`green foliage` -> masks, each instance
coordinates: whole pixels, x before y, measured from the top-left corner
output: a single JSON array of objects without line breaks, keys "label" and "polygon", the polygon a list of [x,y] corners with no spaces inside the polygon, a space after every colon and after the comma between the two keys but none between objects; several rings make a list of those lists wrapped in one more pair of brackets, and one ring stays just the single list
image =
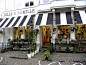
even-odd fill
[{"label": "green foliage", "polygon": [[33,30],[31,28],[28,33],[28,37],[29,43],[31,43],[33,39]]},{"label": "green foliage", "polygon": [[28,33],[28,39],[30,43],[35,43],[37,38],[38,30],[39,29],[33,29],[35,30],[31,29],[30,29]]},{"label": "green foliage", "polygon": [[50,45],[47,49],[47,50],[52,51],[52,47]]},{"label": "green foliage", "polygon": [[17,42],[17,39],[15,38],[14,37],[13,42]]},{"label": "green foliage", "polygon": [[50,43],[49,47],[46,49],[49,50],[51,52],[53,48],[53,43]]},{"label": "green foliage", "polygon": [[46,51],[45,51],[43,55],[44,57],[45,58],[50,56],[50,51],[48,50]]},{"label": "green foliage", "polygon": [[27,53],[30,54],[31,50],[31,46],[27,46],[29,47],[25,49],[27,49]]},{"label": "green foliage", "polygon": [[11,39],[8,39],[9,42]]},{"label": "green foliage", "polygon": [[9,41],[11,48],[13,45],[13,41]]}]

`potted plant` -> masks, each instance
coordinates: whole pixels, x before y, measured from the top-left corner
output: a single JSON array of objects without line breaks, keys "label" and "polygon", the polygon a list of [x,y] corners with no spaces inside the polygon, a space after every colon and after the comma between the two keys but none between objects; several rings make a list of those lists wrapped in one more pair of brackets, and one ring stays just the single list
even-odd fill
[{"label": "potted plant", "polygon": [[32,44],[31,49],[31,56],[33,57],[35,53],[33,52],[35,52],[34,47]]},{"label": "potted plant", "polygon": [[31,48],[30,45],[27,49],[26,47],[27,51],[27,57],[30,58],[31,58],[31,52],[30,54],[31,50]]},{"label": "potted plant", "polygon": [[13,41],[9,41],[9,45],[11,50],[13,50],[13,47],[12,49],[13,45]]},{"label": "potted plant", "polygon": [[23,32],[23,30],[20,30],[20,34],[24,33]]},{"label": "potted plant", "polygon": [[50,51],[48,50],[46,51],[45,51],[43,55],[45,59],[45,60],[49,60],[48,59],[50,55]]},{"label": "potted plant", "polygon": [[28,40],[30,44],[32,44],[33,36],[33,30],[31,28],[28,33]]},{"label": "potted plant", "polygon": [[0,34],[3,34],[2,30],[1,32],[0,30]]}]

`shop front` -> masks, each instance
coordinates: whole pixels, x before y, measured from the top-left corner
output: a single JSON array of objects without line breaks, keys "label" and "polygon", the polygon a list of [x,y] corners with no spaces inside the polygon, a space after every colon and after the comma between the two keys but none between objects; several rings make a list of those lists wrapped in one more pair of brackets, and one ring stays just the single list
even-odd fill
[{"label": "shop front", "polygon": [[30,28],[35,28],[33,27],[34,21],[33,23],[34,19],[34,16],[36,15],[33,15],[37,13],[36,6],[35,8],[31,8],[27,9],[18,10],[3,12],[2,15],[2,19],[0,21],[0,29],[4,30],[3,31],[3,32],[4,33],[0,34],[1,38],[0,43],[3,44],[5,43],[7,45],[8,40],[11,39],[11,40],[19,38],[20,39],[27,39],[28,37],[28,32]]}]

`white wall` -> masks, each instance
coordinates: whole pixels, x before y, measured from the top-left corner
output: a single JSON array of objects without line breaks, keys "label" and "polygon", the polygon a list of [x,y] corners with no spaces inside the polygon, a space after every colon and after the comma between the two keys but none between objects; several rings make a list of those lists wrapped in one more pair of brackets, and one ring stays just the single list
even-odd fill
[{"label": "white wall", "polygon": [[[0,34],[0,51],[2,48],[2,44],[1,44],[3,41],[3,34]],[[0,30],[4,30],[2,29],[0,29]]]},{"label": "white wall", "polygon": [[10,37],[10,28],[4,28],[3,40],[3,42],[8,42],[8,40]]},{"label": "white wall", "polygon": [[[12,10],[19,9],[26,8],[25,5],[26,1],[27,2],[33,1],[34,2],[34,6],[37,6],[39,4],[39,0],[2,0],[2,3],[0,0],[0,4],[1,2],[3,6],[0,6],[1,7],[2,7],[4,11]],[[30,7],[30,6],[29,5],[29,7]]]}]

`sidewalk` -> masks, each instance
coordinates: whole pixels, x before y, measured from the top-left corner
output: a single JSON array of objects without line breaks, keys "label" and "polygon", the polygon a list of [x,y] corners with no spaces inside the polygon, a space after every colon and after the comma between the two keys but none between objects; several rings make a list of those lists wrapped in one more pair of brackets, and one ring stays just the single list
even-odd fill
[{"label": "sidewalk", "polygon": [[[76,54],[70,53],[62,53],[54,52],[50,55],[49,59],[52,61],[42,61],[44,60],[43,55],[43,51],[41,51],[32,58],[30,59],[25,59],[23,58],[27,58],[27,54],[26,56],[27,52],[25,51],[7,51],[9,52],[1,53],[0,52],[0,57],[3,57],[3,59],[0,63],[0,65],[37,65],[37,64],[39,61],[40,60],[41,65],[48,65],[50,63],[60,61],[61,63],[61,65],[72,65],[77,62],[80,62],[84,65],[86,65],[86,54],[84,53],[74,53]],[[11,57],[19,57],[23,59],[14,58],[9,58]],[[60,65],[58,64],[51,64],[54,65]]]}]

